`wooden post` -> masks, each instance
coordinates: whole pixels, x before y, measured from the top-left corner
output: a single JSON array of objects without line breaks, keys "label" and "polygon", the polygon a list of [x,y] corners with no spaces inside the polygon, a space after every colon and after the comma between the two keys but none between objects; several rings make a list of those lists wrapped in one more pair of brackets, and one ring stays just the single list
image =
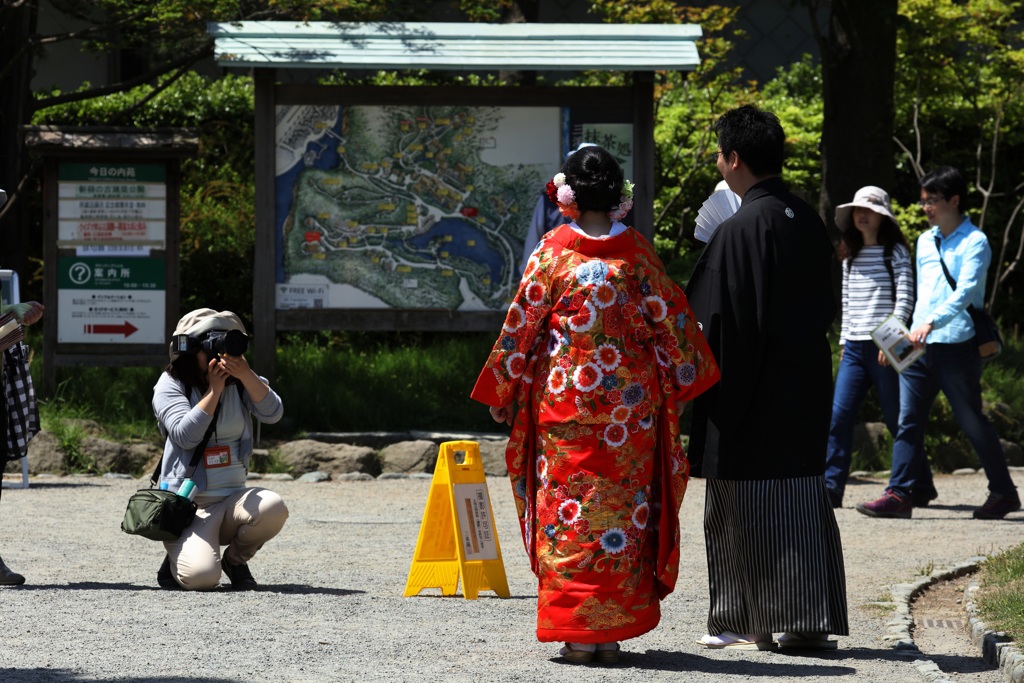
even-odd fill
[{"label": "wooden post", "polygon": [[655,228],[654,223],[654,185],[655,181],[654,166],[654,74],[650,72],[633,72],[634,112],[633,141],[634,178],[632,179],[636,186],[634,198],[634,222],[637,229],[649,240],[653,242]]},{"label": "wooden post", "polygon": [[275,217],[275,143],[276,130],[275,109],[275,71],[271,69],[255,69],[253,75],[255,87],[255,226],[253,304],[253,355],[256,371],[269,379],[273,386],[276,382],[276,334],[275,265],[277,254],[274,231]]}]

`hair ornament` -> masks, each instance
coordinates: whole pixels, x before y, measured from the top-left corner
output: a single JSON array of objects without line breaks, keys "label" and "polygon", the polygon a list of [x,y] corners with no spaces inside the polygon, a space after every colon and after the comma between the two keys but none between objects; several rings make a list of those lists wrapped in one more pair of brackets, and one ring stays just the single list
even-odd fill
[{"label": "hair ornament", "polygon": [[565,174],[560,172],[554,176],[552,180],[547,183],[546,190],[546,194],[549,200],[557,205],[562,215],[573,221],[577,220],[581,214],[578,208],[575,198],[575,193],[566,181]]},{"label": "hair ornament", "polygon": [[616,208],[609,212],[609,218],[613,221],[619,221],[623,220],[633,206],[634,183],[624,179],[620,197],[620,202]]}]

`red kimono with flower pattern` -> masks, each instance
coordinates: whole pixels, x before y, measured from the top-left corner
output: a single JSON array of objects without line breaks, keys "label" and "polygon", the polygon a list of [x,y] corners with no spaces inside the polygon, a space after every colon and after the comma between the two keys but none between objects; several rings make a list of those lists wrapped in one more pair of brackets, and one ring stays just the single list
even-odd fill
[{"label": "red kimono with flower pattern", "polygon": [[679,549],[678,513],[688,478],[688,463],[680,444],[675,402],[691,400],[718,380],[718,370],[681,289],[669,278],[650,244],[634,229],[605,239],[587,238],[566,225],[549,232],[531,258],[498,340],[473,390],[472,398],[491,406],[518,405],[506,457],[530,565],[539,580],[537,635],[540,641],[611,642],[638,636],[654,628],[660,620],[659,602],[673,590],[678,571]]}]

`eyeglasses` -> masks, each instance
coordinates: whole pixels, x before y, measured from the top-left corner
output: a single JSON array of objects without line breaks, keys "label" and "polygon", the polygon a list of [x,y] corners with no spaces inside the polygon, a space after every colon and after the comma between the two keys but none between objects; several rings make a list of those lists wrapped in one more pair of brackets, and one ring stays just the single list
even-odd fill
[{"label": "eyeglasses", "polygon": [[945,201],[947,199],[943,196],[940,195],[936,196],[929,196],[922,200],[916,203],[921,208],[934,206],[941,201]]},{"label": "eyeglasses", "polygon": [[725,153],[720,150],[718,151],[708,153],[707,159],[709,164],[716,164],[720,156],[725,156]]}]

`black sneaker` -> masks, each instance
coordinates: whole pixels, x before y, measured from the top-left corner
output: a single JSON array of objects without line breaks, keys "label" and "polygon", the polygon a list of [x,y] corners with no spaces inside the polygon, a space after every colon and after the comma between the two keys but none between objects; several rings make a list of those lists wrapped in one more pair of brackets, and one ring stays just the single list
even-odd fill
[{"label": "black sneaker", "polygon": [[912,487],[910,490],[910,500],[913,507],[928,507],[931,501],[938,497],[938,493],[934,486],[930,485],[925,487]]},{"label": "black sneaker", "polygon": [[160,567],[157,574],[157,582],[160,587],[165,590],[184,590],[179,583],[175,580],[170,567],[169,556],[165,555],[163,562]]},{"label": "black sneaker", "polygon": [[1021,509],[1021,503],[1018,495],[1015,491],[1011,494],[999,494],[991,492],[986,501],[982,506],[974,510],[973,517],[977,519],[984,519],[991,520],[1002,519],[1007,514]]},{"label": "black sneaker", "polygon": [[221,564],[224,572],[229,578],[231,585],[234,590],[245,591],[251,591],[258,589],[258,584],[253,577],[247,565],[248,564],[234,565],[227,564],[226,558],[222,558]]}]

